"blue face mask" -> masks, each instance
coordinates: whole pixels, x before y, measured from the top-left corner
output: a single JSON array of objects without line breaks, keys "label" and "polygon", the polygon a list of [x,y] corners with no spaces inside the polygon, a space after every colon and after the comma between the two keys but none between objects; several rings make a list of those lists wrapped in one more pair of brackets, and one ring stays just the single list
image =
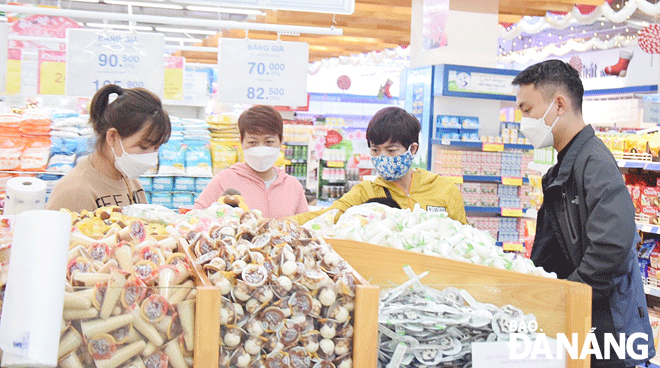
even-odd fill
[{"label": "blue face mask", "polygon": [[409,148],[406,152],[400,155],[393,157],[383,155],[372,157],[372,162],[376,169],[380,177],[387,181],[395,181],[401,178],[410,170],[413,159],[413,155]]}]

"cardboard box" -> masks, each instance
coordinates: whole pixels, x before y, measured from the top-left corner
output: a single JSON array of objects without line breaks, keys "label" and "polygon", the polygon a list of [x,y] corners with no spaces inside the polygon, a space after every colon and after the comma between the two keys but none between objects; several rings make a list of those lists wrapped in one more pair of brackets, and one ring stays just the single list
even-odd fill
[{"label": "cardboard box", "polygon": [[660,206],[660,204],[658,201],[658,190],[654,187],[646,187],[641,190],[640,202],[642,207],[647,206],[651,206],[656,207]]},{"label": "cardboard box", "polygon": [[641,209],[641,215],[648,217],[648,223],[651,224],[658,224],[658,211],[657,207],[649,206],[642,206]]}]

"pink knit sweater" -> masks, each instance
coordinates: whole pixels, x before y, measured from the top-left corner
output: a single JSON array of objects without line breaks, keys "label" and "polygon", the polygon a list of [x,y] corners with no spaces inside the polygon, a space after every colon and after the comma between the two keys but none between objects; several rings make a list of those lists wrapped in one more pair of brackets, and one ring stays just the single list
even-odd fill
[{"label": "pink knit sweater", "polygon": [[221,196],[226,189],[231,188],[238,190],[250,208],[260,210],[265,218],[278,218],[291,216],[301,213],[308,212],[308,206],[302,185],[297,179],[288,175],[281,169],[276,167],[277,177],[267,190],[264,182],[246,163],[237,163],[219,172],[211,181],[196,200],[194,208],[199,209],[207,208]]}]

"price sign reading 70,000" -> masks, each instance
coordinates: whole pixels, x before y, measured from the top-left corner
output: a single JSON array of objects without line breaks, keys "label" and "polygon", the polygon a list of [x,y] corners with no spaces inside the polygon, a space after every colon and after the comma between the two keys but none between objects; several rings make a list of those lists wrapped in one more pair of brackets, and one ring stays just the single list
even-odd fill
[{"label": "price sign reading 70,000", "polygon": [[68,50],[67,55],[67,67],[66,90],[67,95],[76,96],[93,96],[96,91],[108,84],[115,84],[125,88],[132,88],[141,87],[146,88],[162,97],[164,85],[164,43],[162,35],[156,34],[113,32],[102,30],[91,30],[69,29],[67,33]]},{"label": "price sign reading 70,000", "polygon": [[220,55],[219,66],[220,96],[223,101],[269,105],[300,106],[307,104],[307,93],[306,89],[308,56],[308,44],[299,42],[267,41],[236,39],[222,39],[220,46]]}]

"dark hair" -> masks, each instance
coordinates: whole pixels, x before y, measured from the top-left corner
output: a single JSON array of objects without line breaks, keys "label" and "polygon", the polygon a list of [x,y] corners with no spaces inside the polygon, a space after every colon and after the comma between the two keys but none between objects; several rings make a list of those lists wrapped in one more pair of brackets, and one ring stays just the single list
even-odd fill
[{"label": "dark hair", "polygon": [[[121,138],[126,138],[140,131],[147,123],[150,127],[143,140],[153,146],[159,146],[168,141],[171,133],[171,124],[168,114],[164,111],[160,100],[158,96],[144,88],[123,89],[119,86],[111,84],[103,87],[97,91],[92,100],[90,111],[90,121],[98,137],[97,142],[97,148],[101,148],[105,142],[106,134],[110,128],[116,128]],[[109,97],[112,93],[119,95],[113,102],[109,103]]]},{"label": "dark hair", "polygon": [[575,113],[582,114],[582,101],[584,93],[584,89],[578,71],[569,64],[557,59],[553,59],[535,64],[527,68],[516,76],[511,84],[516,85],[533,85],[535,89],[540,90],[544,96],[545,101],[549,101],[557,91],[559,89],[563,89],[571,100]]},{"label": "dark hair", "polygon": [[372,118],[368,125],[366,135],[369,148],[371,144],[380,145],[388,141],[392,143],[401,143],[406,149],[413,143],[419,143],[419,135],[421,126],[417,118],[403,109],[398,107],[388,107],[378,111]]},{"label": "dark hair", "polygon": [[246,133],[253,134],[268,134],[277,135],[282,141],[283,137],[283,119],[277,110],[270,106],[258,105],[252,107],[241,114],[238,120],[241,141],[242,141]]}]

